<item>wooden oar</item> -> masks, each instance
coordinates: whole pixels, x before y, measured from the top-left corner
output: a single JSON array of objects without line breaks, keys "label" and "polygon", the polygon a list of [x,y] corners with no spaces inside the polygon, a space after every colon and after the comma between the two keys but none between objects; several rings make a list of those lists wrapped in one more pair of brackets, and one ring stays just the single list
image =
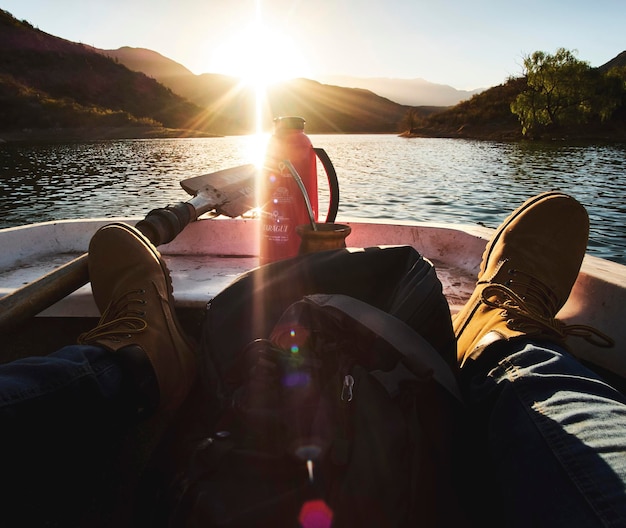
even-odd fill
[{"label": "wooden oar", "polygon": [[[254,206],[254,195],[256,167],[251,164],[231,168],[185,180],[180,183],[184,190],[193,196],[189,201],[150,211],[147,216],[135,226],[141,232],[156,246],[170,242],[191,222],[196,220],[200,215],[215,209],[221,213],[233,217],[239,216]],[[85,254],[5,296],[0,299],[0,333],[10,329],[20,323],[36,315],[73,292],[88,282],[87,254]]]}]

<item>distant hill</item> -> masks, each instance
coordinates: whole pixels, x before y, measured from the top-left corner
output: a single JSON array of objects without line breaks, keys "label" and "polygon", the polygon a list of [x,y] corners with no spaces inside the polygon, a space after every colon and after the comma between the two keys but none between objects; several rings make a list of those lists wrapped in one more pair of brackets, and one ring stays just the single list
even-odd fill
[{"label": "distant hill", "polygon": [[154,51],[143,48],[124,47],[114,50],[103,50],[92,47],[94,51],[114,59],[133,71],[144,73],[171,89],[175,93],[186,98],[202,107],[211,106],[215,100],[236,89],[239,83],[237,78],[219,74],[207,74],[196,75],[182,65]]},{"label": "distant hill", "polygon": [[134,72],[85,46],[50,35],[34,28],[26,22],[21,22],[0,9],[0,125],[1,129],[20,128],[57,128],[83,126],[118,126],[159,125],[175,128],[184,128],[187,123],[195,121],[204,110],[184,99],[146,75]]},{"label": "distant hill", "polygon": [[[454,106],[421,118],[416,119],[411,129],[402,134],[411,137],[440,137],[503,140],[522,140],[522,131],[518,120],[509,107],[519,94],[527,88],[526,77],[508,79],[505,83],[488,89]],[[581,140],[613,140],[622,141],[626,140],[626,99],[621,106],[615,110],[610,120],[603,122],[597,122],[551,130],[549,140],[554,137]],[[626,50],[604,65],[596,68],[604,73],[613,68],[626,68]]]},{"label": "distant hill", "polygon": [[346,87],[352,87],[366,89],[398,103],[413,106],[433,106],[446,107],[455,105],[464,100],[468,99],[484,90],[484,88],[469,91],[465,90],[458,90],[450,86],[430,82],[420,78],[412,79],[384,78],[364,78],[334,75],[317,77],[320,82]]},{"label": "distant hill", "polygon": [[126,46],[115,50],[104,50],[96,48],[90,48],[94,51],[105,55],[115,59],[130,69],[134,71],[142,72],[151,77],[157,79],[161,77],[170,77],[190,75],[194,75],[192,72],[182,65],[154,51],[143,48],[135,48]]},{"label": "distant hill", "polygon": [[[79,139],[85,130],[112,128],[111,137],[149,137],[159,135],[245,134],[255,131],[255,98],[250,88],[241,86],[236,78],[214,74],[195,75],[183,66],[151,50],[125,47],[117,50],[100,50],[50,35],[0,9],[0,130],[6,139],[8,132],[35,130],[47,131],[54,136],[73,134]],[[307,120],[306,130],[311,133],[398,133],[411,115],[411,135],[505,139],[518,139],[521,135],[520,127],[509,105],[524,87],[525,79],[511,79],[504,84],[474,94],[416,79],[402,83],[384,79],[363,79],[364,87],[345,87],[304,79],[295,79],[272,86],[268,91],[265,128],[269,129],[272,116],[299,115]],[[455,105],[433,106],[430,96],[422,100],[429,105],[400,104],[417,88],[437,91],[443,97],[468,98]],[[600,68],[624,65],[626,57],[625,51]],[[626,119],[626,104],[616,112],[619,119]],[[358,81],[343,78],[343,82],[354,84]],[[385,92],[387,98],[371,90]]]},{"label": "distant hill", "polygon": [[499,140],[516,140],[522,138],[521,127],[517,118],[510,110],[511,103],[526,86],[526,78],[516,78],[477,94],[471,98],[443,111],[435,113],[420,120],[404,135],[434,137],[470,138]]},{"label": "distant hill", "polygon": [[[0,10],[0,130],[91,128],[96,127],[163,127],[209,134],[240,134],[254,131],[254,95],[250,89],[239,87],[238,80],[227,76],[207,74],[196,76],[182,66],[150,50],[123,48],[119,50],[99,50],[53,36],[34,28],[27,21],[19,21],[6,11]],[[267,126],[271,126],[271,117],[287,113],[306,117],[308,132],[338,132],[355,133],[366,132],[395,133],[409,108],[367,91],[326,86],[313,81],[298,80],[274,86],[268,96]]]},{"label": "distant hill", "polygon": [[[396,103],[365,90],[349,89],[331,86],[305,79],[295,79],[275,84],[268,88],[266,96],[265,121],[265,129],[271,129],[273,117],[284,115],[297,115],[306,118],[306,131],[312,133],[397,133],[409,107]],[[202,84],[195,84],[196,94],[193,100],[207,108],[206,116],[212,120],[228,123],[229,129],[247,132],[254,130],[255,96],[252,89],[240,86],[237,81],[226,77],[203,74],[198,81],[205,85],[207,89],[201,90]]]},{"label": "distant hill", "polygon": [[[336,75],[319,77],[315,79],[321,83],[340,87],[364,89],[402,105],[413,106],[434,106],[443,107],[452,106],[463,100],[469,99],[473,94],[480,93],[483,89],[468,91],[456,89],[450,86],[432,83],[422,79],[362,78]],[[195,75],[182,65],[154,51],[142,48],[123,47],[115,50],[96,50],[117,60],[132,70],[143,72],[169,87],[176,93],[182,95],[199,104],[205,104],[201,95],[208,85],[214,82],[225,82],[238,83],[236,79],[216,74],[208,74]]]},{"label": "distant hill", "polygon": [[603,72],[608,71],[613,68],[622,68],[626,67],[626,51],[624,51],[603,65],[599,66],[598,69]]},{"label": "distant hill", "polygon": [[[295,79],[271,86],[268,95],[268,116],[291,115],[304,115],[307,121],[306,128],[308,132],[396,132],[410,107],[367,90],[333,86],[306,79]],[[131,69],[143,72],[198,105],[207,108],[212,119],[227,122],[231,129],[253,130],[254,96],[250,89],[240,86],[240,81],[236,78],[218,74],[206,74],[196,75],[180,64],[156,52],[141,48],[122,47],[116,50],[96,50],[105,55],[113,58]],[[430,113],[433,109],[422,109],[423,114]]]}]

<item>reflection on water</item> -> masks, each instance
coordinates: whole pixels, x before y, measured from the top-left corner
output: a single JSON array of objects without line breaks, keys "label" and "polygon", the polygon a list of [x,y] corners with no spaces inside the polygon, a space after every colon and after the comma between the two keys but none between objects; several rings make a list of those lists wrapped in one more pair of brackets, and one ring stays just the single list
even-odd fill
[{"label": "reflection on water", "polygon": [[[573,146],[518,143],[501,143],[443,139],[406,139],[382,135],[313,135],[313,144],[327,151],[336,167],[341,187],[339,216],[424,221],[476,223],[495,228],[509,212],[531,195],[544,191],[558,189],[573,195],[587,207],[591,220],[590,253],[626,264],[626,206],[623,189],[626,170],[626,147],[622,145]],[[258,161],[253,137],[200,139],[128,140],[52,145],[0,144],[0,227],[53,219],[132,215],[143,216],[151,209],[188,199],[178,183],[184,179],[228,167]]]}]

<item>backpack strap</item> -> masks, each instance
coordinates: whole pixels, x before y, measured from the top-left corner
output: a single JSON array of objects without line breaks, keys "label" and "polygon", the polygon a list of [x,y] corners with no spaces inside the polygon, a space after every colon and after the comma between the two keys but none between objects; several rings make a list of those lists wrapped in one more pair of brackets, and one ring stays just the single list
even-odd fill
[{"label": "backpack strap", "polygon": [[362,333],[372,333],[379,337],[388,345],[399,353],[405,366],[413,373],[422,377],[430,375],[459,402],[463,403],[461,392],[453,372],[440,355],[425,339],[404,322],[392,315],[369,304],[349,296],[338,294],[317,294],[304,297],[302,301],[342,319],[348,318]]}]

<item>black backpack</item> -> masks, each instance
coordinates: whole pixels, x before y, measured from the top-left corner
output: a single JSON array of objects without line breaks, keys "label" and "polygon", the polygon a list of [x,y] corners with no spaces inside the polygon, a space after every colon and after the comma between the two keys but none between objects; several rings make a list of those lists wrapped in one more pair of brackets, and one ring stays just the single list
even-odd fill
[{"label": "black backpack", "polygon": [[203,413],[173,449],[178,453],[176,465],[160,472],[159,508],[171,526],[328,526],[461,526],[462,522],[455,495],[453,449],[461,403],[455,377],[456,349],[448,305],[432,264],[409,246],[323,252],[274,263],[246,273],[210,302],[203,331],[204,380],[203,404],[186,413]]}]

